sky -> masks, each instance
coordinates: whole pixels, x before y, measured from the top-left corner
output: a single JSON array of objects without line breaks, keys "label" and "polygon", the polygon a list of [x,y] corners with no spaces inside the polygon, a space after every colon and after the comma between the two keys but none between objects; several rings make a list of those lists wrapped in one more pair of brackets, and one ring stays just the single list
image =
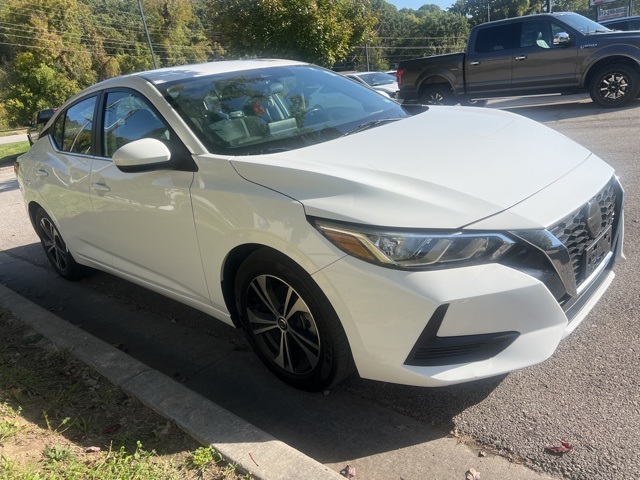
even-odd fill
[{"label": "sky", "polygon": [[404,8],[411,8],[415,10],[419,9],[422,5],[427,4],[435,4],[439,6],[444,10],[453,4],[455,0],[386,0],[390,3],[394,5],[399,9]]}]

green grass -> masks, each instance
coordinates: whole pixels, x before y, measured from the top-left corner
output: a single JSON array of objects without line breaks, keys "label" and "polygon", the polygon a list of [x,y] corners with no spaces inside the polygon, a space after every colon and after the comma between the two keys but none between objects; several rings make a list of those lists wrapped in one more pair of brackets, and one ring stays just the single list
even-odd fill
[{"label": "green grass", "polygon": [[0,480],[189,480],[193,479],[236,480],[252,478],[236,470],[236,465],[224,462],[222,456],[211,446],[203,447],[166,420],[145,407],[136,399],[129,396],[66,352],[57,348],[41,335],[25,327],[0,307]]},{"label": "green grass", "polygon": [[0,145],[0,166],[4,166],[14,162],[18,156],[28,151],[30,146],[28,141]]}]

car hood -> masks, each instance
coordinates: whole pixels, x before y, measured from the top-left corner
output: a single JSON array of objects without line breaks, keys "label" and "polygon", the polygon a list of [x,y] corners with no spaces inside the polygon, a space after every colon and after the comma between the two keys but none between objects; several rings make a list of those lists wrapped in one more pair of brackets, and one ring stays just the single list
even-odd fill
[{"label": "car hood", "polygon": [[344,221],[381,226],[412,228],[459,228],[507,209],[540,191],[585,161],[591,154],[588,150],[545,126],[517,115],[496,110],[456,107],[431,107],[428,112],[314,146],[277,154],[231,158],[231,162],[241,176],[250,181],[282,193],[302,203],[308,215]]}]

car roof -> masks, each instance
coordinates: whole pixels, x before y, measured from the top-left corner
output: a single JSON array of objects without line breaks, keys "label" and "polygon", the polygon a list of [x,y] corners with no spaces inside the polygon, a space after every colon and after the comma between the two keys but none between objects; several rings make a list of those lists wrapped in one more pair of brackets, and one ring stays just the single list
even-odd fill
[{"label": "car roof", "polygon": [[474,28],[484,27],[502,23],[510,23],[533,19],[538,18],[558,18],[563,16],[580,15],[574,12],[553,12],[551,13],[543,13],[527,15],[516,17],[509,18],[482,23],[475,26]]},{"label": "car roof", "polygon": [[598,22],[599,23],[603,25],[610,23],[618,22],[622,21],[635,20],[640,19],[640,16],[626,16],[628,17],[623,17],[612,19],[603,20]]},{"label": "car roof", "polygon": [[153,70],[138,72],[102,81],[94,85],[92,88],[105,88],[114,83],[119,83],[125,78],[141,78],[155,85],[159,85],[163,83],[184,79],[215,74],[237,72],[270,67],[302,65],[308,65],[307,63],[289,60],[271,59],[253,59],[251,60],[228,60],[168,67]]}]

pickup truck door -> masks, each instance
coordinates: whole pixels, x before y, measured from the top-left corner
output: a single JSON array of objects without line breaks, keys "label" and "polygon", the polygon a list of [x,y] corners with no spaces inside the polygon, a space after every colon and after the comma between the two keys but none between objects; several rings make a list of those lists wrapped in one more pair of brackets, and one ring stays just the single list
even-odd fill
[{"label": "pickup truck door", "polygon": [[518,43],[514,51],[512,83],[512,90],[514,94],[535,94],[548,92],[556,92],[560,89],[579,86],[576,75],[578,48],[576,41],[562,44],[554,43],[557,34],[562,32],[567,33],[575,39],[575,35],[567,31],[566,27],[549,19],[539,19],[537,20],[523,22]]},{"label": "pickup truck door", "polygon": [[511,89],[514,39],[518,24],[507,24],[505,25],[496,25],[478,29],[474,38],[470,38],[470,41],[465,59],[466,83],[466,94],[488,95],[493,94],[509,94]]}]

